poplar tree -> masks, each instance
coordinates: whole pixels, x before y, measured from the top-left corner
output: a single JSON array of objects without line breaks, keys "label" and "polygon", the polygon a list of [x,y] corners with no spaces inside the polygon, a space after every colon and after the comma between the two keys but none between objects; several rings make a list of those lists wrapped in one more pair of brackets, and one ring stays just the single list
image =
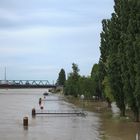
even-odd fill
[{"label": "poplar tree", "polygon": [[[134,114],[136,122],[137,121],[139,121],[140,98],[140,43],[140,1],[138,0],[114,0],[115,4],[114,8],[114,12],[112,15],[110,20],[108,19],[109,20],[104,20],[104,23],[106,22],[105,21],[110,21],[106,24],[103,24],[103,30],[101,34],[101,48],[100,46],[101,54],[100,61],[102,65],[100,65],[105,67],[105,72],[104,76],[107,76],[108,81],[111,88],[112,94],[117,105],[120,109],[121,111],[121,115],[125,115],[125,106],[126,104],[130,107]],[[104,82],[105,85],[108,82]],[[103,77],[102,74],[101,72],[101,77]]]},{"label": "poplar tree", "polygon": [[57,84],[63,86],[64,86],[66,79],[65,70],[62,68],[59,73],[58,79],[57,80]]},{"label": "poplar tree", "polygon": [[[120,41],[121,39],[121,24],[120,20],[121,10],[121,0],[115,0],[114,12],[110,20],[106,20],[108,21],[108,24],[106,24],[106,30],[104,28],[104,24],[103,27],[103,31],[108,31],[106,32],[104,32],[106,37],[103,37],[105,39],[102,39],[102,36],[101,37],[101,55],[102,59],[104,55],[105,55],[106,59],[104,62],[105,66],[106,66],[106,70],[107,74],[105,75],[109,78],[107,78],[110,84],[109,84],[111,88],[112,93],[117,105],[119,108],[121,112],[120,116],[125,116],[125,94],[123,90],[123,84],[121,74],[121,63],[119,60],[119,47],[121,43]],[[107,53],[106,54],[103,54],[104,52],[102,51],[104,47],[109,50],[106,50]],[[106,43],[105,41],[103,42],[102,40],[106,40]],[[107,48],[104,43],[105,42],[107,46]]]},{"label": "poplar tree", "polygon": [[79,93],[79,85],[78,81],[79,83],[79,78],[80,78],[78,65],[74,63],[72,63],[72,71],[73,72],[69,73],[68,78],[65,85],[65,94],[67,95],[71,95],[77,97]]},{"label": "poplar tree", "polygon": [[139,82],[140,84],[139,77],[140,79],[139,74],[140,69],[139,65],[140,59],[138,52],[139,53],[140,48],[139,44],[140,36],[140,16],[140,4],[138,0],[133,0],[129,1],[129,17],[127,30],[126,49],[126,53],[127,61],[126,61],[128,69],[128,75],[127,73],[128,80],[127,82],[129,83],[127,87],[129,89],[127,99],[128,99],[127,102],[134,114],[136,122],[137,121],[139,121],[139,117],[140,99],[140,93]]},{"label": "poplar tree", "polygon": [[102,94],[102,98],[106,98],[107,96],[105,94],[103,82],[105,77],[107,76],[107,61],[109,53],[109,26],[110,20],[108,20],[104,19],[103,21],[102,19],[102,31],[100,35],[101,39],[101,43],[100,50],[101,53],[99,62],[98,66],[99,64],[98,68],[99,66],[98,71],[99,69],[99,79],[100,89]]},{"label": "poplar tree", "polygon": [[91,79],[93,86],[92,84],[94,91],[94,95],[101,99],[102,98],[101,85],[99,78],[99,64],[94,64],[91,71]]},{"label": "poplar tree", "polygon": [[[136,8],[137,12],[136,10],[135,19],[136,19],[135,24],[135,42],[134,47],[135,45],[134,49],[135,53],[135,62],[136,62],[135,66],[136,76],[135,80],[136,84],[135,89],[135,93],[136,103],[138,107],[138,110],[139,111],[140,108],[140,1],[137,1],[136,5],[135,3]],[[139,112],[138,113],[137,116],[136,120],[137,119],[138,122],[139,120]]]}]

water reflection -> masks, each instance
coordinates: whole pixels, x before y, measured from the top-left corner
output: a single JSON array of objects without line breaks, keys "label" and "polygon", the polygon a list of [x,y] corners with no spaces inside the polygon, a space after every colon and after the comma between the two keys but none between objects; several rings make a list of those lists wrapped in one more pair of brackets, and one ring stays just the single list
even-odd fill
[{"label": "water reflection", "polygon": [[28,130],[28,126],[23,126],[24,130]]}]

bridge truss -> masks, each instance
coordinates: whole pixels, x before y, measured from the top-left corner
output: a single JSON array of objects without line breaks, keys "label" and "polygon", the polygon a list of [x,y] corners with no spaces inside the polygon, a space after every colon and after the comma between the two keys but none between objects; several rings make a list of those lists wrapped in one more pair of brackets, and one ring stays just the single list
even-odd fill
[{"label": "bridge truss", "polygon": [[54,88],[55,86],[56,85],[50,84],[48,80],[0,80],[0,88],[5,88],[3,87],[12,88],[52,88],[50,87]]}]

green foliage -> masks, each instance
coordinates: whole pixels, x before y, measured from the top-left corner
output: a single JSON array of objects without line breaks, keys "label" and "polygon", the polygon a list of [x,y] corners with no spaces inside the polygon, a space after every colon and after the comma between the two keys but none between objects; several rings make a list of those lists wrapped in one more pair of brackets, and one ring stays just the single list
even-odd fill
[{"label": "green foliage", "polygon": [[139,120],[140,98],[140,43],[140,1],[138,0],[114,0],[115,3],[114,8],[114,12],[111,17],[111,19],[103,20],[102,25],[103,29],[101,35],[101,44],[100,48],[101,54],[99,64],[100,68],[99,71],[100,78],[106,88],[103,88],[103,92],[105,93],[105,96],[109,96],[106,94],[109,93],[107,84],[111,88],[111,92],[117,105],[120,109],[123,116],[125,113],[125,107],[126,103],[131,109],[134,113],[137,122]]},{"label": "green foliage", "polygon": [[[135,65],[136,76],[135,80],[136,84],[135,89],[135,96],[137,103],[137,104],[140,109],[140,34],[139,37],[136,38],[135,51],[135,55],[136,53],[135,58],[135,59],[137,63]],[[139,27],[140,29],[140,26]]]},{"label": "green foliage", "polygon": [[103,85],[104,93],[105,98],[108,98],[110,101],[111,102],[115,101],[114,100],[114,99],[111,87],[107,76],[105,76],[105,77],[102,84]]},{"label": "green foliage", "polygon": [[72,66],[72,72],[68,75],[68,79],[66,80],[65,87],[65,95],[71,95],[77,97],[78,95],[82,95],[82,94],[84,95],[86,99],[90,99],[94,96],[99,96],[100,98],[101,91],[100,93],[99,79],[98,64],[95,64],[92,69],[91,75],[90,77],[80,76],[79,73],[79,69],[77,64],[73,63]]},{"label": "green foliage", "polygon": [[99,64],[94,64],[91,72],[91,79],[94,93],[92,94],[99,97],[100,99],[102,97],[101,88],[101,83],[99,75]]},{"label": "green foliage", "polygon": [[83,76],[81,77],[80,77],[78,82],[79,84],[79,89],[80,93],[79,91],[80,96],[82,93],[85,97],[86,98],[88,99],[92,98],[93,95],[95,95],[95,91],[93,85],[93,79],[92,81],[91,77],[87,77]]},{"label": "green foliage", "polygon": [[60,85],[64,85],[66,80],[66,77],[64,69],[61,69],[57,80],[57,84]]},{"label": "green foliage", "polygon": [[68,76],[68,78],[65,84],[65,90],[64,88],[65,94],[66,95],[71,95],[77,97],[79,93],[79,84],[78,83],[80,75],[79,74],[79,69],[77,64],[73,63],[72,66],[72,71]]},{"label": "green foliage", "polygon": [[[121,67],[118,54],[120,42],[120,31],[121,27],[120,26],[120,22],[118,18],[118,16],[120,13],[118,3],[119,5],[119,1],[114,1],[116,2],[115,11],[118,13],[113,13],[111,19],[109,20],[103,20],[102,24],[103,28],[103,30],[101,34],[101,45],[100,49],[101,51],[100,64],[102,64],[102,68],[100,71],[100,74],[102,73],[101,79],[101,83],[103,83],[105,79],[106,76],[108,80],[110,87],[111,87],[112,93],[118,107],[120,108],[122,116],[123,115],[125,115],[125,106],[124,93],[122,87],[122,81],[120,73],[121,71]],[[107,96],[106,94],[105,88],[103,88],[104,95]],[[101,71],[102,70],[106,71],[103,73]]]}]

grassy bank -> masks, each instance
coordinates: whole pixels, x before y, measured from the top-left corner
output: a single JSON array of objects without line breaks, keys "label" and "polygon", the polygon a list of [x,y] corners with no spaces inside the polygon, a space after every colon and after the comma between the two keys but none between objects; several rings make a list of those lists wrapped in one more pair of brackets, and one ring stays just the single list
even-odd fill
[{"label": "grassy bank", "polygon": [[82,108],[83,106],[85,110],[89,111],[100,112],[106,109],[107,109],[107,105],[106,102],[100,101],[87,100],[83,100],[83,101],[80,99],[70,96],[66,96],[65,100],[77,106]]}]

